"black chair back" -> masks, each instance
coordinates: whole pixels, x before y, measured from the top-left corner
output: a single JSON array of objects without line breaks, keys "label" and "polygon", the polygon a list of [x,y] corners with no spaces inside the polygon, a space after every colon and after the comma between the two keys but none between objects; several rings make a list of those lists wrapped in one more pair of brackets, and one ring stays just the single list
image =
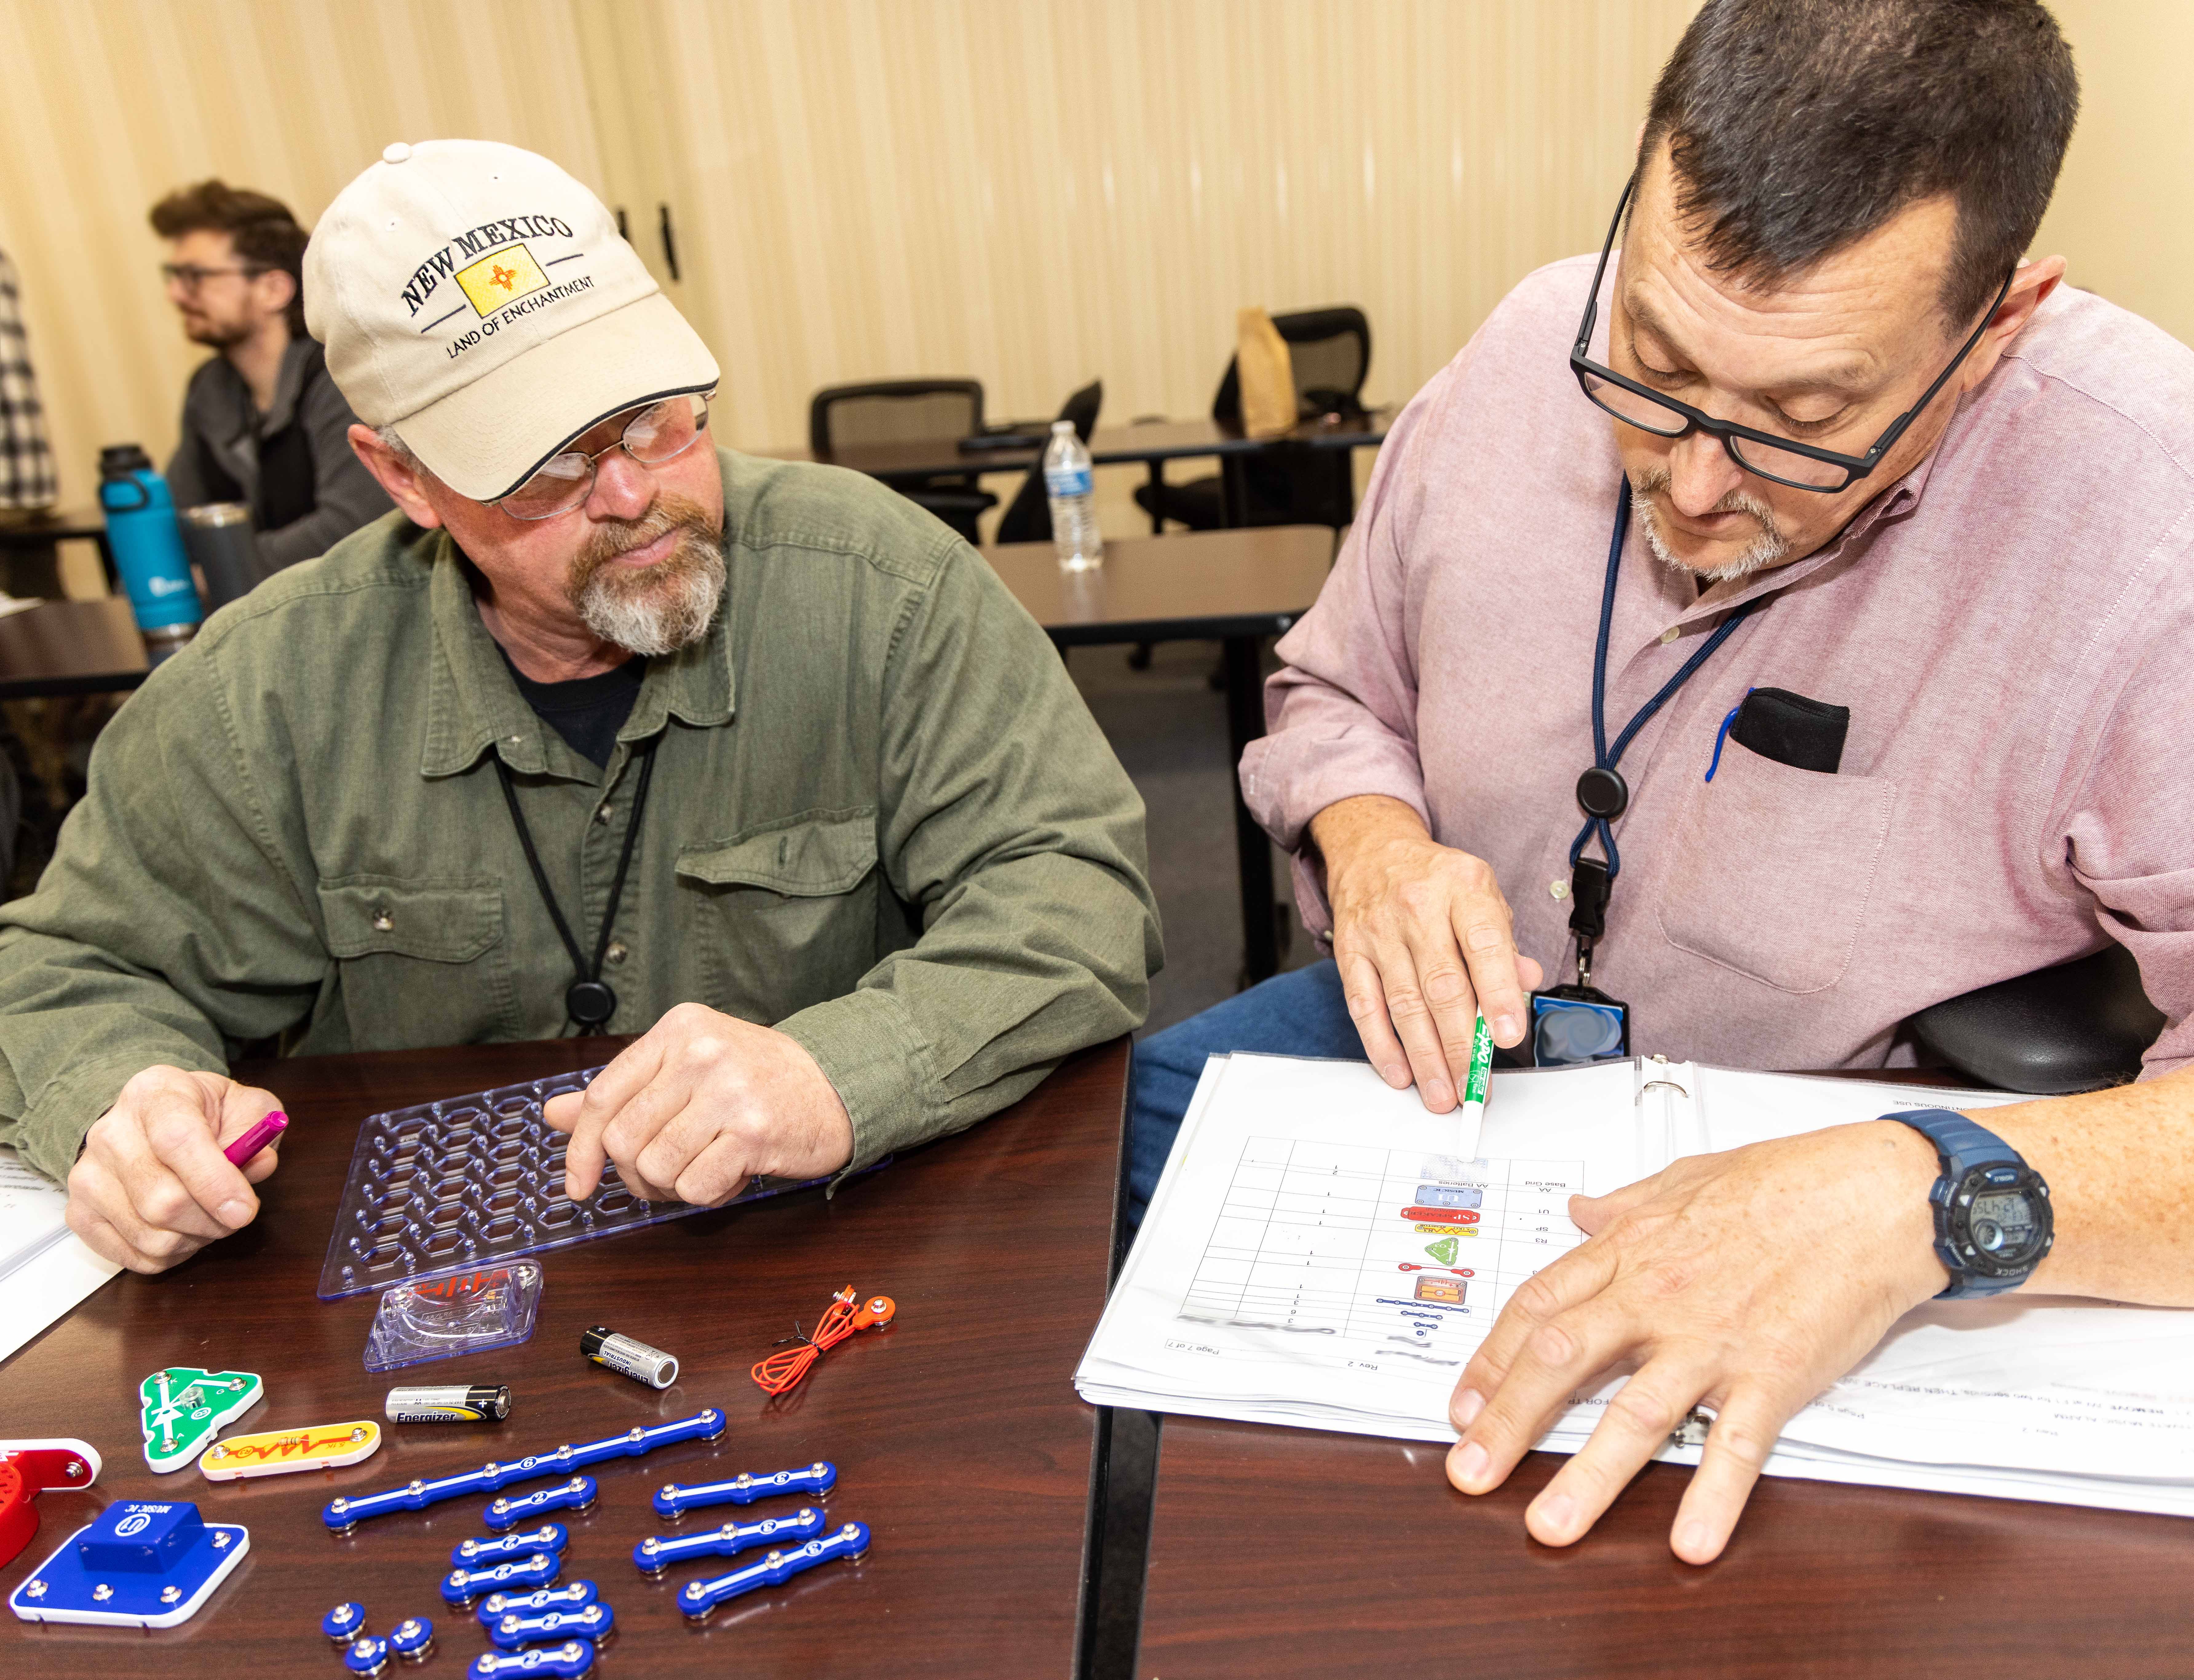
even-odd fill
[{"label": "black chair back", "polygon": [[980,382],[971,380],[922,379],[880,382],[822,388],[811,399],[810,449],[817,459],[828,460],[841,447],[965,438],[983,429],[984,392]]},{"label": "black chair back", "polygon": [[[1355,414],[1362,411],[1360,394],[1368,371],[1371,348],[1368,319],[1359,308],[1337,306],[1273,316],[1274,325],[1289,348],[1300,417],[1306,419],[1324,413]],[[1239,424],[1241,414],[1238,359],[1231,358],[1212,405],[1211,417],[1225,426]]]},{"label": "black chair back", "polygon": [[[993,540],[1000,544],[1050,541],[1053,532],[1041,463],[1028,472],[1000,521]],[[1060,411],[1057,419],[1071,421],[1082,442],[1088,444],[1101,409],[1104,386],[1100,379],[1071,394]]]},{"label": "black chair back", "polygon": [[1977,989],[1918,1012],[1907,1021],[1921,1044],[1946,1063],[1988,1085],[2025,1093],[2056,1096],[2126,1082],[2139,1073],[2144,1054],[2159,1036],[2167,1019],[2145,995],[2135,959],[2124,946],[2114,944],[2088,957]]}]

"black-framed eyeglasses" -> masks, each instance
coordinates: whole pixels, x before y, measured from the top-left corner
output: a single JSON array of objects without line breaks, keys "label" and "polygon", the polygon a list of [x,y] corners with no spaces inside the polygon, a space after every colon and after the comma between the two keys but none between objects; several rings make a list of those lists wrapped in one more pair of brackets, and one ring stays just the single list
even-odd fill
[{"label": "black-framed eyeglasses", "polygon": [[623,421],[617,439],[597,452],[568,449],[550,457],[515,490],[495,502],[510,517],[529,521],[549,519],[583,505],[592,492],[600,457],[620,448],[645,466],[660,466],[688,451],[706,431],[713,392],[675,394],[608,417],[588,430]]},{"label": "black-framed eyeglasses", "polygon": [[164,282],[179,286],[187,293],[195,293],[207,279],[225,275],[257,276],[272,271],[269,267],[262,265],[234,265],[215,267],[184,264],[164,263],[159,268]]},{"label": "black-framed eyeglasses", "polygon": [[1594,329],[1600,289],[1625,208],[1635,186],[1635,177],[1624,187],[1600,257],[1569,363],[1586,397],[1619,420],[1664,438],[1678,440],[1696,430],[1720,439],[1731,458],[1749,474],[1791,487],[1834,495],[1870,475],[1970,354],[2005,297],[2017,271],[2015,267],[1967,339],[1918,400],[1897,417],[1862,456],[1843,454],[1720,419],[1659,394],[1588,358],[1587,352]]}]

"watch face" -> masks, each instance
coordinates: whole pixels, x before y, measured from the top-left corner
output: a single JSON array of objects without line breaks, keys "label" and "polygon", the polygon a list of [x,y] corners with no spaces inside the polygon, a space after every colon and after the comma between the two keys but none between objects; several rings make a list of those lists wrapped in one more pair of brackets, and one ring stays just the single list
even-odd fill
[{"label": "watch face", "polygon": [[1951,1240],[1967,1269],[1985,1275],[2002,1276],[2030,1271],[2050,1246],[2053,1227],[2047,1194],[2039,1177],[2028,1169],[1993,1166],[1975,1171],[1961,1187],[1954,1203]]}]

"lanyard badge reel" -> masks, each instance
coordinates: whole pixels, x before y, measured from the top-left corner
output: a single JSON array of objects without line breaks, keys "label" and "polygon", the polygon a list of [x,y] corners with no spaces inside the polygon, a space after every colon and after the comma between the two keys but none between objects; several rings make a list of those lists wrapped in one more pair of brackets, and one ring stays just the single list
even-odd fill
[{"label": "lanyard badge reel", "polygon": [[1571,869],[1570,927],[1577,941],[1578,982],[1542,988],[1530,994],[1532,1064],[1542,1067],[1563,1066],[1604,1059],[1627,1057],[1630,1053],[1628,1005],[1591,985],[1591,961],[1594,943],[1603,935],[1611,877],[1605,862],[1580,855]]}]

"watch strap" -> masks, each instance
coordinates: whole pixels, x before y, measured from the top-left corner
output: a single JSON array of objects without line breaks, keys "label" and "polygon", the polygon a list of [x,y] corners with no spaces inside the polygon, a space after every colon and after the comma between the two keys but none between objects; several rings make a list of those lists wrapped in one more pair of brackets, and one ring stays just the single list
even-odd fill
[{"label": "watch strap", "polygon": [[1919,1131],[1936,1145],[1949,1176],[1961,1177],[1973,1166],[2003,1162],[2024,1164],[2022,1157],[1999,1136],[1959,1112],[1938,1108],[1890,1113],[1881,1118],[1900,1121]]}]

